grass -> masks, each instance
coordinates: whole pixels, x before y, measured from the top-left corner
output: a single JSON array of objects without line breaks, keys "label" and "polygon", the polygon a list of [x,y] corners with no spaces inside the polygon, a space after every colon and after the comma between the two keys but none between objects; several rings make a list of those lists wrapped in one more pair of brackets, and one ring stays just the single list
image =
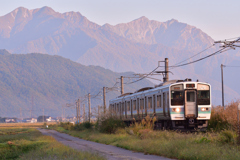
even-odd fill
[{"label": "grass", "polygon": [[82,131],[66,130],[58,125],[50,126],[51,130],[52,129],[69,134],[73,136],[92,141],[96,142],[115,146],[138,152],[142,152],[146,154],[150,154],[163,156],[173,158],[191,160],[233,160],[240,159],[240,148],[237,144],[237,137],[236,132],[229,130],[224,130],[220,132],[194,133],[180,133],[173,131],[155,131],[148,129],[141,129],[134,133],[133,127],[122,129],[117,130],[115,134],[109,134],[101,133],[97,130],[93,129],[87,129]]},{"label": "grass", "polygon": [[87,152],[81,152],[77,151],[58,142],[53,138],[50,136],[46,136],[42,135],[39,131],[33,128],[11,128],[7,127],[9,128],[1,128],[0,137],[0,159],[21,159],[19,160],[37,159],[41,160],[48,159],[71,159],[69,160],[76,159],[90,159],[101,160],[105,158],[93,153]]}]

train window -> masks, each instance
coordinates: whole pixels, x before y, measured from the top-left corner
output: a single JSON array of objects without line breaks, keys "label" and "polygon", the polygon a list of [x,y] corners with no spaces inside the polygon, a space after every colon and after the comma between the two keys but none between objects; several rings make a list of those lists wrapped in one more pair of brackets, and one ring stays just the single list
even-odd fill
[{"label": "train window", "polygon": [[130,111],[130,101],[128,101],[127,104],[127,111]]},{"label": "train window", "polygon": [[153,108],[157,108],[156,107],[155,94],[154,96],[153,94]]},{"label": "train window", "polygon": [[184,101],[183,96],[183,91],[171,91],[171,104],[172,106],[177,105],[183,105]]},{"label": "train window", "polygon": [[197,100],[198,104],[199,105],[210,105],[210,91],[208,90],[202,90],[197,92],[198,102]]},{"label": "train window", "polygon": [[195,102],[195,92],[191,91],[188,91],[187,94],[187,102]]},{"label": "train window", "polygon": [[122,104],[122,109],[123,113],[125,111],[125,107],[123,102]]},{"label": "train window", "polygon": [[133,110],[136,110],[136,100],[134,100],[133,103]]},{"label": "train window", "polygon": [[152,107],[152,97],[148,97],[148,108],[151,109]]},{"label": "train window", "polygon": [[163,106],[165,109],[165,99],[166,95],[167,94],[163,93]]},{"label": "train window", "polygon": [[157,108],[161,108],[161,95],[158,95],[157,98]]}]

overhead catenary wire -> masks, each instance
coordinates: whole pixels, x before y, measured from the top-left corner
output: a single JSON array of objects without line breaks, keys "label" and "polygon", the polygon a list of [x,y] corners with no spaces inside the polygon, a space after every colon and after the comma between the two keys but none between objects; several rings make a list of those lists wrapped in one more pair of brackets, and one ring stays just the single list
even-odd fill
[{"label": "overhead catenary wire", "polygon": [[154,72],[159,68],[159,66],[157,67],[148,74],[139,79],[128,83],[123,83],[127,85],[130,84],[135,83],[139,81],[144,79],[145,78],[146,78]]},{"label": "overhead catenary wire", "polygon": [[190,62],[183,64],[171,66],[168,67],[176,68],[179,67],[184,66],[195,63],[210,57],[217,54],[218,53],[222,53],[222,51],[226,48],[223,48],[209,55],[204,57]]},{"label": "overhead catenary wire", "polygon": [[214,46],[216,44],[211,44],[213,45],[209,46],[203,50],[188,58],[182,61],[175,64],[174,65],[174,66],[182,63],[200,54],[204,52]]}]

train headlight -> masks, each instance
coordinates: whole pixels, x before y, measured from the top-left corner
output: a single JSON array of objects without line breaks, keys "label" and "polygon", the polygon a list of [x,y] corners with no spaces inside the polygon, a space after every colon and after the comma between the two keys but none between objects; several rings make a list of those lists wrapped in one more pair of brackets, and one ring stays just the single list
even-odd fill
[{"label": "train headlight", "polygon": [[201,111],[207,111],[209,109],[207,108],[201,108]]},{"label": "train headlight", "polygon": [[180,112],[180,108],[173,108],[172,111],[175,112]]}]

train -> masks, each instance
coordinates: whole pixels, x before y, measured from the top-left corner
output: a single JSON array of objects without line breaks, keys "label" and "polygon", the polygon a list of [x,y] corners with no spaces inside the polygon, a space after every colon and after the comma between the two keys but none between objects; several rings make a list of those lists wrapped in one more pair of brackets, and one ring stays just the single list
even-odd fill
[{"label": "train", "polygon": [[211,85],[208,83],[196,81],[192,81],[192,80],[188,78],[184,80],[171,80],[160,84],[153,87],[148,87],[142,88],[138,90],[133,93],[126,93],[119,96],[109,101],[109,108],[113,116],[114,116],[122,120],[127,124],[130,124],[136,121],[140,121],[148,116],[155,117],[156,120],[154,126],[157,129],[189,130],[195,130],[206,131],[208,124],[209,119],[210,121],[211,111]]}]

